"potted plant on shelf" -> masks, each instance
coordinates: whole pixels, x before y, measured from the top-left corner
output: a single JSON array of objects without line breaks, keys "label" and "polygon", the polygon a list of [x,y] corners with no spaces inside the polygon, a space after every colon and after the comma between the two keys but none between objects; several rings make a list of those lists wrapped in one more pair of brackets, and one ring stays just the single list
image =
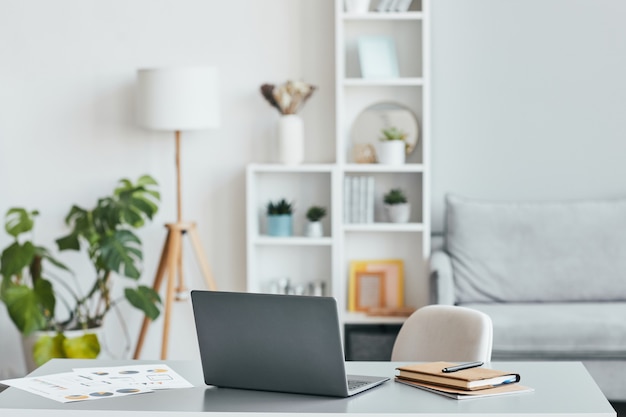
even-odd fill
[{"label": "potted plant on shelf", "polygon": [[403,131],[394,126],[381,129],[382,136],[379,138],[380,142],[377,151],[378,162],[382,164],[397,165],[405,164],[407,143],[405,141],[407,134]]},{"label": "potted plant on shelf", "polygon": [[274,202],[270,201],[267,206],[268,235],[273,236],[292,236],[292,221],[293,203],[289,202],[285,199]]},{"label": "potted plant on shelf", "polygon": [[311,206],[306,213],[306,217],[308,220],[306,231],[306,237],[323,237],[323,226],[321,220],[326,214],[326,208],[319,206]]},{"label": "potted plant on shelf", "polygon": [[[141,241],[132,231],[145,225],[146,219],[151,219],[157,211],[160,196],[156,188],[157,183],[149,176],[141,176],[136,183],[123,178],[111,195],[98,199],[95,208],[88,210],[73,205],[65,221],[71,228],[70,234],[55,241],[61,251],[69,249],[78,250],[86,246],[86,252],[95,270],[95,279],[86,293],[62,280],[55,280],[66,289],[67,297],[53,290],[50,282],[44,278],[41,267],[45,261],[67,271],[65,266],[51,257],[43,248],[34,246],[32,242],[18,243],[19,234],[32,230],[33,219],[36,213],[18,209],[9,212],[6,229],[16,240],[3,254],[1,267],[2,275],[2,299],[12,313],[11,317],[25,336],[39,329],[46,332],[31,339],[33,346],[34,363],[39,365],[54,357],[70,357],[93,358],[99,354],[100,344],[96,330],[102,326],[105,316],[117,303],[112,297],[111,288],[116,276],[126,277],[136,281],[140,276],[139,264],[142,258]],[[124,289],[125,298],[135,307],[152,319],[158,318],[160,298],[152,288],[140,285],[133,285]],[[54,310],[58,298],[67,309],[66,316]],[[30,273],[28,284],[23,282],[24,272],[27,268]],[[81,336],[70,337],[74,330],[81,331]],[[34,247],[34,256],[24,255]],[[16,248],[20,249],[23,258],[16,254]]]},{"label": "potted plant on shelf", "polygon": [[397,188],[391,190],[384,195],[384,205],[386,214],[389,221],[393,223],[405,223],[409,221],[410,215],[410,205],[407,201],[406,196],[402,190]]}]

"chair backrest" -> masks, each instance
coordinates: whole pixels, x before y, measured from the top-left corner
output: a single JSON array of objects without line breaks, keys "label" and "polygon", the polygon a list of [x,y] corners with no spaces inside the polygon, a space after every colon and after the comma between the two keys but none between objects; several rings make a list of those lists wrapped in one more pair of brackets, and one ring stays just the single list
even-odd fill
[{"label": "chair backrest", "polygon": [[493,339],[493,327],[491,319],[487,314],[467,307],[444,305],[430,305],[419,309],[408,318],[401,328],[394,345],[391,360],[396,361],[477,361],[490,362],[491,358]]}]

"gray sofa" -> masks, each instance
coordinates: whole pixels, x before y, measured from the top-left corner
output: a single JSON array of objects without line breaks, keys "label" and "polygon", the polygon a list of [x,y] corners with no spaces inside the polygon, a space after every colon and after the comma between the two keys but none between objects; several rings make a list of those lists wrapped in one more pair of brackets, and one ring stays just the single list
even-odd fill
[{"label": "gray sofa", "polygon": [[445,231],[441,249],[433,252],[430,260],[432,301],[439,304],[457,304],[483,311],[491,317],[494,325],[493,360],[569,360],[582,361],[607,397],[612,400],[626,400],[626,199],[555,202],[499,202],[471,199],[449,194],[446,198],[446,214]]}]

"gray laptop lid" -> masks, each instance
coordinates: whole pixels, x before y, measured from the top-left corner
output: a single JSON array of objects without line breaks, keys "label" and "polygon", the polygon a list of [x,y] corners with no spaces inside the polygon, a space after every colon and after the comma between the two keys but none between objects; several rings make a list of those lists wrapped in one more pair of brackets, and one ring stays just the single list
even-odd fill
[{"label": "gray laptop lid", "polygon": [[[223,387],[337,396],[349,396],[352,392],[348,394],[336,303],[335,298],[204,291],[192,291],[191,294],[205,383]],[[379,384],[388,378],[370,378]]]}]

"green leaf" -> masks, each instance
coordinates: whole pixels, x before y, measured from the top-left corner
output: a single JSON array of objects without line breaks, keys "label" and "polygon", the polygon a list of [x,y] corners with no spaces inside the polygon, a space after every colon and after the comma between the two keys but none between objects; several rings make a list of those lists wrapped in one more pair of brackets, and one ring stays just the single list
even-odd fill
[{"label": "green leaf", "polygon": [[49,281],[42,279],[37,280],[35,290],[23,285],[8,285],[3,292],[2,297],[7,307],[9,315],[16,326],[22,334],[27,335],[34,331],[44,329],[47,325],[47,318],[45,312],[47,309],[49,317],[54,311],[55,299],[52,287]]},{"label": "green leaf", "polygon": [[157,181],[152,177],[148,175],[143,175],[137,180],[137,184],[141,186],[150,185],[158,185]]},{"label": "green leaf", "polygon": [[141,276],[137,265],[142,258],[140,246],[141,242],[137,236],[128,230],[118,230],[110,236],[105,237],[101,242],[100,256],[99,257],[106,269],[120,274],[133,279],[137,279]]},{"label": "green leaf", "polygon": [[1,263],[0,270],[1,275],[9,277],[15,275],[20,274],[23,269],[31,264],[35,255],[35,248],[32,243],[27,241],[22,245],[16,241],[5,249],[2,253],[0,260]]},{"label": "green leaf", "polygon": [[140,286],[136,289],[132,288],[125,288],[125,295],[130,304],[144,312],[144,314],[152,320],[158,318],[160,311],[157,305],[161,303],[158,293],[149,287],[144,286]]},{"label": "green leaf", "polygon": [[75,232],[56,240],[56,242],[58,247],[60,251],[67,250],[80,250],[80,244],[78,236]]},{"label": "green leaf", "polygon": [[42,310],[42,313],[46,319],[53,317],[55,310],[56,300],[53,288],[51,282],[45,279],[41,278],[36,280],[34,287],[34,291],[36,295],[38,304]]},{"label": "green leaf", "polygon": [[46,248],[42,247],[37,247],[36,245],[35,250],[35,254],[46,260],[58,268],[66,271],[70,271],[70,269],[65,265],[51,256],[49,252]]},{"label": "green leaf", "polygon": [[16,237],[22,233],[31,231],[34,225],[34,217],[40,214],[36,210],[29,213],[24,208],[12,208],[8,210],[6,216],[5,229],[9,235]]},{"label": "green leaf", "polygon": [[97,335],[93,333],[87,333],[81,336],[73,338],[66,338],[63,342],[63,347],[67,358],[74,358],[95,359],[100,352],[100,344]]},{"label": "green leaf", "polygon": [[52,358],[67,358],[63,345],[66,338],[62,333],[57,333],[54,337],[45,335],[39,338],[35,344],[33,350],[33,355],[35,363],[39,366],[42,365]]}]

